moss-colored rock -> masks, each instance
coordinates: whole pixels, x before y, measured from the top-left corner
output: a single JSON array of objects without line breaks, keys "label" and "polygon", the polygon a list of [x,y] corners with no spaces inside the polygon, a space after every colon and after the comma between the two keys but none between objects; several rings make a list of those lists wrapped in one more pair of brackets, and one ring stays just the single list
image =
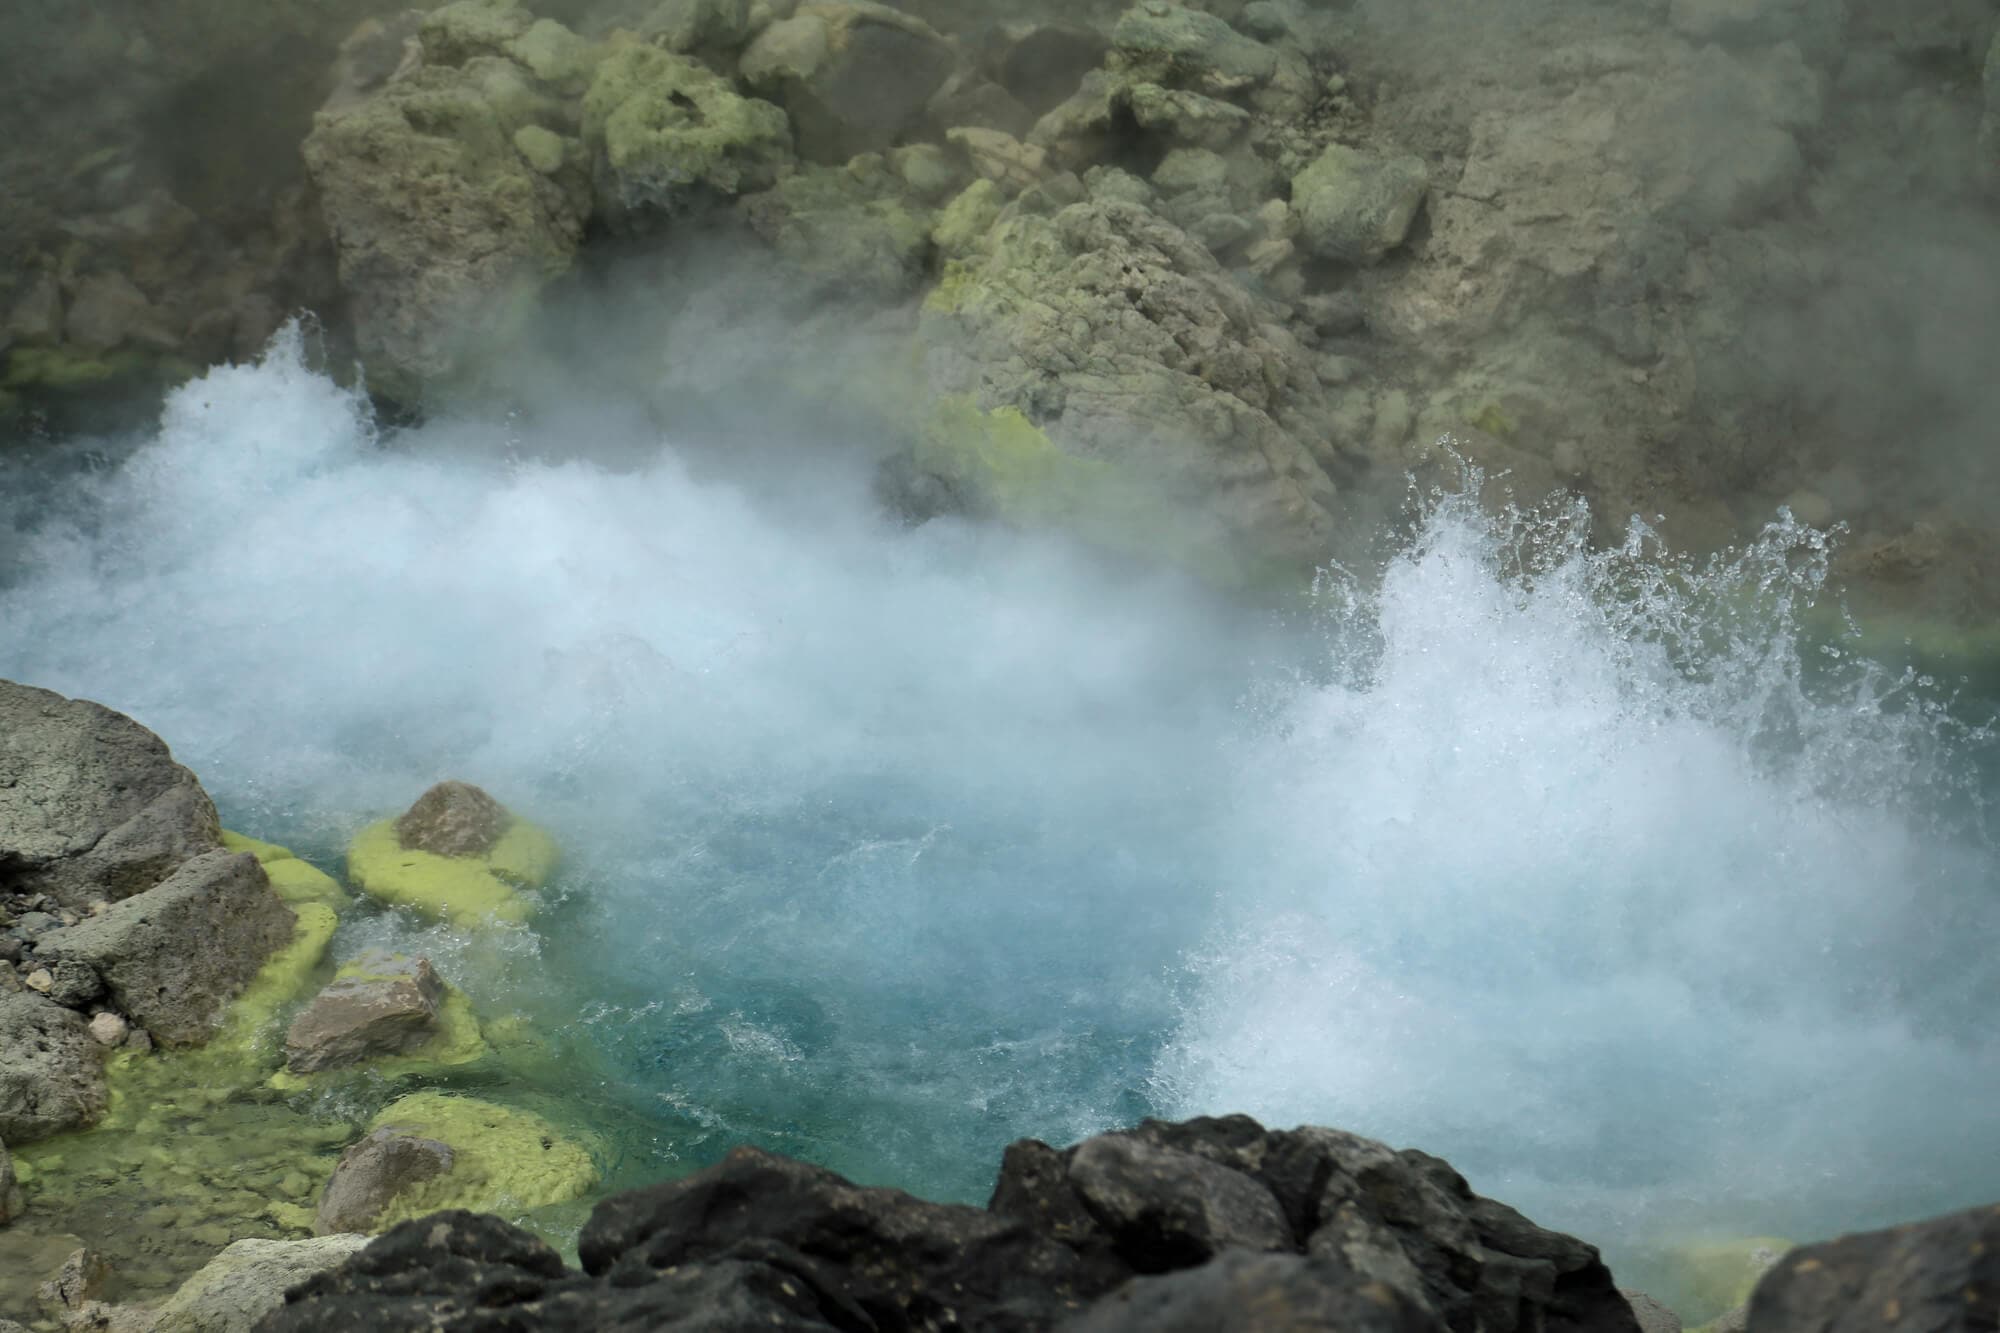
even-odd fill
[{"label": "moss-colored rock", "polygon": [[398,840],[393,819],[373,823],[355,836],[347,851],[347,877],[359,890],[383,902],[409,908],[426,917],[469,927],[491,921],[522,924],[534,914],[536,904],[524,891],[540,887],[552,873],[559,856],[552,838],[544,831],[518,817],[486,857],[447,857],[404,848]]},{"label": "moss-colored rock", "polygon": [[377,1221],[378,1229],[444,1208],[513,1212],[577,1200],[596,1184],[600,1175],[589,1151],[545,1119],[528,1111],[437,1092],[420,1092],[391,1103],[371,1122],[371,1129],[391,1128],[448,1144],[453,1150],[453,1165],[444,1174],[416,1183],[399,1195]]},{"label": "moss-colored rock", "polygon": [[351,905],[352,898],[333,877],[297,857],[287,848],[224,829],[221,835],[224,847],[231,851],[251,853],[262,865],[274,891],[287,903],[294,906],[309,902],[322,904],[337,912]]},{"label": "moss-colored rock", "polygon": [[808,167],[786,178],[772,189],[742,200],[741,208],[755,231],[774,247],[792,270],[814,287],[892,301],[913,292],[921,280],[928,252],[932,214],[907,192],[900,177],[886,169],[878,159],[863,158],[847,168]]},{"label": "moss-colored rock", "polygon": [[938,216],[931,233],[931,239],[941,254],[949,258],[960,258],[973,254],[983,246],[986,237],[999,218],[1006,201],[1005,193],[996,182],[983,178],[974,182],[948,203]]},{"label": "moss-colored rock", "polygon": [[627,44],[612,51],[598,66],[582,102],[584,138],[601,157],[615,205],[628,209],[682,210],[706,192],[729,196],[772,186],[791,157],[790,127],[784,112],[768,102],[739,96],[727,81],[691,59],[655,47]]},{"label": "moss-colored rock", "polygon": [[294,854],[288,848],[225,829],[220,834],[223,847],[234,852],[246,852],[254,856],[269,871],[271,864],[277,861],[294,858]]},{"label": "moss-colored rock", "polygon": [[1409,155],[1384,157],[1336,144],[1329,146],[1293,180],[1292,199],[1304,241],[1318,255],[1362,265],[1377,262],[1403,242],[1429,191],[1429,172],[1422,159]]}]

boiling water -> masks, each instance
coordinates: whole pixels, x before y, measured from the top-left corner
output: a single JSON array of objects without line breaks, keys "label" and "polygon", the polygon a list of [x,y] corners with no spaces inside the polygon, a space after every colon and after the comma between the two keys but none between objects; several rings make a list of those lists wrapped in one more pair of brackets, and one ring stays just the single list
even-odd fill
[{"label": "boiling water", "polygon": [[1102,569],[1056,543],[950,521],[903,530],[874,511],[862,473],[830,448],[687,460],[631,423],[573,409],[543,422],[447,422],[384,438],[357,399],[310,371],[288,334],[260,367],[219,370],[174,395],[158,435],[114,469],[10,482],[0,605],[0,674],[104,701],[159,730],[216,795],[229,824],[331,858],[348,833],[445,775],[473,779],[559,834],[570,860],[536,932],[480,944],[387,916],[350,922],[344,942],[424,947],[489,1013],[518,1011],[552,1035],[569,1072],[554,1087],[603,1120],[621,1181],[683,1168],[749,1139],[922,1192],[977,1199],[1006,1140],[1028,1133],[1061,1141],[1145,1115],[1250,1112],[1275,1123],[1329,1122],[1449,1156],[1483,1190],[1615,1248],[1688,1227],[1811,1233],[2000,1196],[1989,1130],[2000,1079],[1991,948],[2000,916],[1976,770],[1990,744],[1931,688],[1799,640],[1797,616],[1821,594],[1826,540],[1782,522],[1751,550],[1703,568],[1674,563],[1638,528],[1624,549],[1589,554],[1573,513],[1489,520],[1464,500],[1435,496],[1378,577],[1327,576],[1309,615],[1243,611],[1169,577]]}]

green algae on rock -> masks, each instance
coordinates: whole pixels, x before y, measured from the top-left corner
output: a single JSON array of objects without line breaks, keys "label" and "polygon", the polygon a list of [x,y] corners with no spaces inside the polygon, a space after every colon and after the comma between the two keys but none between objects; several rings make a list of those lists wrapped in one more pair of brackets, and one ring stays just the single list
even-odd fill
[{"label": "green algae on rock", "polygon": [[588,1150],[541,1116],[528,1111],[480,1100],[431,1091],[414,1093],[389,1105],[370,1122],[373,1129],[391,1129],[447,1144],[453,1150],[450,1169],[401,1191],[375,1221],[375,1230],[445,1208],[516,1212],[575,1201],[597,1184],[600,1173]]},{"label": "green algae on rock", "polygon": [[655,209],[673,213],[694,204],[703,193],[731,195],[772,186],[791,160],[791,131],[784,111],[768,102],[739,96],[726,80],[691,59],[655,47],[630,44],[617,47],[599,65],[581,104],[584,139],[600,154],[613,203],[628,210]]},{"label": "green algae on rock", "polygon": [[332,876],[296,856],[290,849],[224,829],[221,835],[223,846],[229,850],[254,855],[263,867],[273,890],[283,900],[296,909],[302,903],[319,903],[337,912],[351,905],[353,899]]},{"label": "green algae on rock", "polygon": [[347,877],[358,890],[383,902],[412,909],[423,916],[469,927],[490,921],[523,925],[534,915],[537,905],[528,892],[543,886],[553,872],[559,856],[555,841],[542,829],[516,816],[490,851],[483,856],[448,857],[404,847],[397,834],[395,818],[378,821],[357,833],[347,849]]}]

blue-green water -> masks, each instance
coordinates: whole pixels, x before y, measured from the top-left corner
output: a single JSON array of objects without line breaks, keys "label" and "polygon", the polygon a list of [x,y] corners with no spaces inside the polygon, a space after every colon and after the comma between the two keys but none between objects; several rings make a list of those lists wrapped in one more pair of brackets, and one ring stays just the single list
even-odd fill
[{"label": "blue-green water", "polygon": [[1231,605],[1172,577],[1103,569],[1056,542],[946,521],[903,530],[874,511],[864,472],[829,442],[693,460],[578,406],[539,422],[444,423],[392,439],[282,344],[264,367],[219,372],[177,394],[156,440],[48,500],[16,478],[0,611],[0,674],[103,700],[165,734],[239,827],[322,855],[441,776],[473,779],[560,835],[570,859],[534,933],[492,944],[384,916],[351,921],[344,939],[421,947],[490,1014],[518,1011],[545,1031],[562,1070],[541,1087],[603,1123],[620,1182],[676,1170],[753,1139],[873,1180],[963,1199],[982,1196],[1003,1143],[1026,1133],[1063,1141],[1144,1115],[1248,1111],[1273,1121],[1333,1123],[1449,1156],[1484,1190],[1617,1249],[1696,1227],[1804,1234],[2000,1196],[2000,1167],[1984,1148],[2000,1078],[1991,942],[2000,926],[1981,703],[1798,645],[1805,601],[1823,604],[1818,535],[1782,525],[1732,563],[1678,567],[1646,543],[1591,555],[1564,514],[1496,522],[1440,497],[1380,572],[1325,582],[1315,606],[1283,614]]}]

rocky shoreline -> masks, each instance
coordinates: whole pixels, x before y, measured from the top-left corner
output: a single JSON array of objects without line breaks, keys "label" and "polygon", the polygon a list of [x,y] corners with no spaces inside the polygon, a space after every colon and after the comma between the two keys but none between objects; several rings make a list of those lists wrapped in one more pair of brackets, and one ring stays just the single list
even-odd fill
[{"label": "rocky shoreline", "polygon": [[[1674,1330],[1682,1322],[1656,1300],[1617,1288],[1595,1249],[1475,1194],[1445,1161],[1329,1129],[1268,1130],[1245,1117],[1141,1124],[1060,1150],[1030,1139],[1008,1148],[987,1208],[929,1203],[750,1147],[678,1180],[602,1197],[582,1225],[576,1271],[543,1238],[479,1209],[556,1205],[592,1195],[601,1175],[589,1142],[524,1109],[427,1083],[487,1053],[479,1022],[427,959],[371,953],[334,963],[326,921],[352,905],[336,880],[269,845],[222,832],[199,784],[149,731],[102,706],[0,681],[0,893],[0,1141],[0,1333],[10,1313],[44,1326],[135,1333],[503,1328],[1090,1329]],[[1707,1327],[1780,1333],[1872,1327],[1987,1328],[2000,1306],[2000,1206],[1783,1253],[1782,1242],[1723,1247],[1704,1258],[1712,1301],[1742,1304]],[[513,928],[533,914],[527,884],[553,867],[553,843],[473,786],[445,782],[353,843],[349,881],[397,910],[428,913],[459,931]],[[39,1227],[65,1187],[63,1157],[109,1141],[129,1155],[96,1185],[101,1199],[144,1188],[137,1162],[177,1163],[176,1118],[217,1116],[236,1201],[189,1235],[179,1270],[157,1300],[111,1299],[120,1215],[104,1209],[94,1237]],[[269,1125],[230,1116],[345,1071],[414,1083],[364,1125],[287,1123],[274,1151]],[[258,1152],[285,1170],[264,1182]],[[181,1187],[214,1188],[186,1170]]]}]

